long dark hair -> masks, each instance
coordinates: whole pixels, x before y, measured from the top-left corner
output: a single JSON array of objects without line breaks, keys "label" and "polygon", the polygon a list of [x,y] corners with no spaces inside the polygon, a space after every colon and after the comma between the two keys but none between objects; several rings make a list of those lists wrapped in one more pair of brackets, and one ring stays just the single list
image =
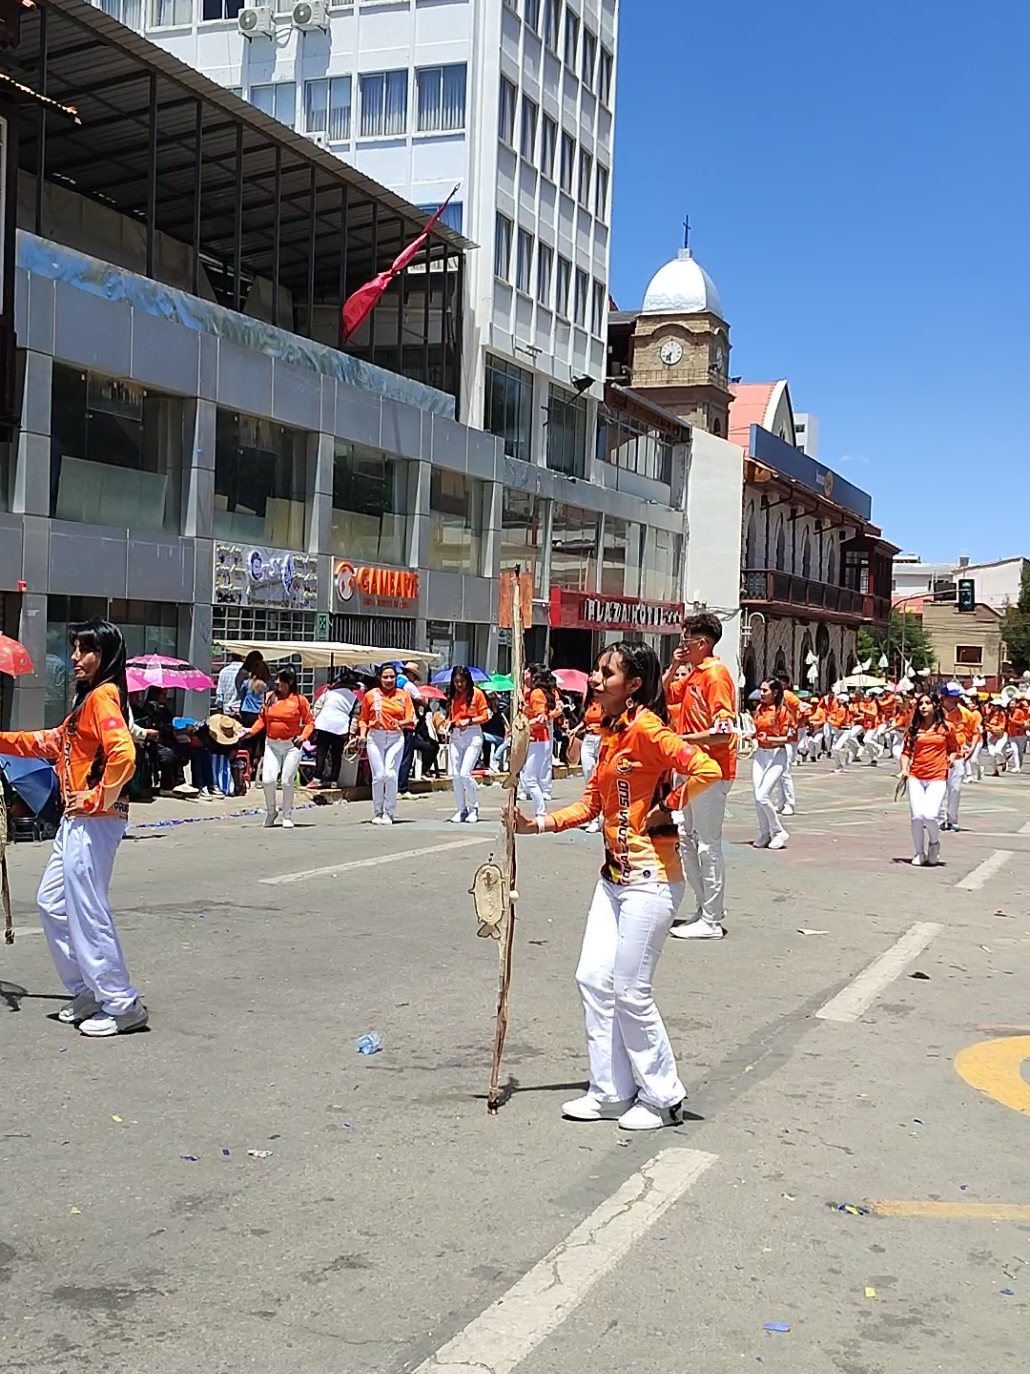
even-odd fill
[{"label": "long dark hair", "polygon": [[623,666],[624,675],[629,678],[641,678],[641,687],[633,697],[637,705],[651,711],[664,723],[668,724],[668,710],[662,680],[662,670],[660,662],[654,650],[645,644],[622,641],[606,647],[599,659],[612,654],[617,654]]},{"label": "long dark hair", "polygon": [[553,711],[557,703],[558,692],[556,679],[547,667],[538,663],[529,664],[526,670],[530,676],[530,690],[538,689],[544,691],[547,701],[548,710]]},{"label": "long dark hair", "polygon": [[928,728],[942,727],[946,725],[943,708],[940,697],[936,694],[929,692],[921,692],[916,695],[914,700],[912,721],[906,734],[905,749],[911,751],[914,747],[922,722],[919,706],[924,697],[929,699],[934,707],[934,715],[933,720]]},{"label": "long dark hair", "polygon": [[469,668],[464,665],[458,665],[453,668],[451,675],[447,693],[448,702],[451,706],[457,701],[462,701],[465,705],[470,706],[473,698],[474,684]]},{"label": "long dark hair", "polygon": [[123,637],[118,628],[106,620],[94,619],[69,627],[69,642],[73,646],[77,643],[80,649],[100,655],[98,669],[92,681],[76,681],[75,699],[70,721],[76,721],[88,696],[99,686],[110,683],[117,686],[122,717],[128,722],[129,714],[126,675],[126,649]]},{"label": "long dark hair", "polygon": [[288,688],[287,696],[296,693],[297,675],[294,669],[285,666],[276,673],[276,682],[283,682]]},{"label": "long dark hair", "polygon": [[774,705],[777,710],[782,705],[784,700],[784,683],[775,675],[763,680],[763,685],[767,685],[772,692],[774,700]]}]

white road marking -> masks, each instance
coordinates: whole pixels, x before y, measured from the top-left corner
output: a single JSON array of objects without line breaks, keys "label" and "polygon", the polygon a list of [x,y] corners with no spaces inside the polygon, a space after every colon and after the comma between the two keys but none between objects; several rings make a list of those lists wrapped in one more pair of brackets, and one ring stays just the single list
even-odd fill
[{"label": "white road marking", "polygon": [[659,1153],[631,1177],[507,1292],[415,1370],[413,1374],[439,1374],[443,1371],[489,1370],[493,1374],[508,1374],[559,1326],[656,1221],[716,1162],[717,1156],[690,1149],[673,1148]]},{"label": "white road marking", "polygon": [[471,838],[403,851],[383,854],[357,860],[347,861],[309,870],[297,871],[260,879],[261,884],[278,885],[300,882],[309,879],[406,860],[437,853],[469,847],[478,844],[496,842],[496,834],[488,832]]},{"label": "white road marking", "polygon": [[845,988],[814,1014],[817,1018],[840,1022],[854,1022],[864,1013],[880,993],[903,972],[905,966],[923,950],[943,928],[939,923],[917,922],[898,941],[869,965]]},{"label": "white road marking", "polygon": [[1020,828],[1018,833],[1021,835],[1030,835],[1030,820]]},{"label": "white road marking", "polygon": [[966,877],[955,884],[958,889],[968,891],[976,891],[982,888],[988,880],[998,872],[1013,855],[1013,851],[1003,850],[995,850],[969,873]]}]

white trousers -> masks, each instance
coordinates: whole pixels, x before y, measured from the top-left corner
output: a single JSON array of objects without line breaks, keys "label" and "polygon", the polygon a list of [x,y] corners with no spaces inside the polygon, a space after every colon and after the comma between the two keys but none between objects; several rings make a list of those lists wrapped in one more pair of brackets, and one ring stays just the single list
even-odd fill
[{"label": "white trousers", "polygon": [[471,774],[479,760],[483,744],[483,731],[477,724],[453,729],[450,733],[449,747],[450,770],[458,808],[462,813],[477,809],[477,785]]},{"label": "white trousers", "polygon": [[1006,733],[996,738],[992,737],[989,738],[987,747],[992,763],[995,775],[1004,764],[1008,753],[1009,740]]},{"label": "white trousers", "polygon": [[600,735],[587,733],[582,737],[581,752],[581,764],[584,782],[588,782],[595,771],[599,754],[601,739]]},{"label": "white trousers", "polygon": [[393,816],[396,809],[399,775],[404,749],[404,731],[389,731],[374,729],[368,732],[366,739],[367,754],[372,778],[372,795],[374,814]]},{"label": "white trousers", "polygon": [[267,812],[273,815],[276,809],[276,787],[281,773],[282,783],[282,815],[290,818],[293,809],[296,780],[303,752],[289,740],[275,740],[266,738],[261,774]]},{"label": "white trousers", "polygon": [[836,768],[842,768],[850,762],[850,738],[851,732],[850,728],[840,728],[832,727],[832,741],[830,750]]},{"label": "white trousers", "polygon": [[602,1102],[628,1101],[637,1098],[658,1109],[682,1102],[686,1091],[678,1077],[671,1043],[653,997],[653,982],[656,965],[684,891],[684,885],[653,882],[618,885],[602,879],[597,883],[589,911],[576,978],[584,1006],[590,1068],[590,1094]]},{"label": "white trousers", "polygon": [[942,823],[945,819],[952,825],[958,825],[962,786],[965,778],[966,764],[965,759],[960,759],[949,765],[949,770],[938,818]]},{"label": "white trousers", "polygon": [[978,735],[973,744],[972,752],[966,763],[966,774],[967,780],[975,780],[979,781],[982,775],[982,766],[979,761],[981,752],[983,748],[983,741],[982,736]]},{"label": "white trousers", "polygon": [[946,780],[925,781],[910,776],[908,780],[908,792],[911,820],[911,828],[916,854],[926,858],[925,841],[931,844],[938,844],[940,835],[938,818],[947,787]]},{"label": "white trousers", "polygon": [[546,814],[545,779],[550,768],[552,756],[552,745],[550,739],[542,741],[533,741],[529,743],[526,761],[521,773],[521,782],[524,789],[529,795],[534,804],[535,814],[539,816]]},{"label": "white trousers", "polygon": [[721,923],[725,915],[725,867],[723,851],[723,829],[728,796],[732,787],[732,780],[722,780],[696,796],[683,811],[680,831],[681,851],[685,872],[696,901],[696,914],[714,924]]},{"label": "white trousers", "polygon": [[878,763],[883,750],[882,742],[884,731],[884,727],[879,726],[874,729],[866,729],[862,743],[860,753],[864,752],[869,763]]},{"label": "white trousers", "polygon": [[1008,737],[1009,765],[1010,769],[1015,772],[1021,772],[1023,760],[1026,750],[1026,736]]},{"label": "white trousers", "polygon": [[787,766],[786,749],[782,746],[775,749],[758,748],[752,758],[752,775],[755,804],[759,827],[759,837],[764,840],[771,838],[784,830],[783,826],[773,804],[772,797]]},{"label": "white trousers", "polygon": [[779,787],[779,796],[782,808],[796,809],[796,798],[792,770],[798,756],[798,744],[790,741],[785,748],[786,760],[786,765],[781,776]]},{"label": "white trousers", "polygon": [[125,822],[115,818],[64,818],[61,822],[37,894],[42,923],[55,967],[67,991],[73,996],[90,990],[108,1015],[125,1013],[139,997],[131,983],[109,904],[108,892],[117,850],[125,830]]}]

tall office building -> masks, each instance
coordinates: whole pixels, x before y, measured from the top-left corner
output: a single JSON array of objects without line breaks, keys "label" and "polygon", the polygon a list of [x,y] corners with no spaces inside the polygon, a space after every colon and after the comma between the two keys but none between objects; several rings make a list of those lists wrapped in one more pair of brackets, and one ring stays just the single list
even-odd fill
[{"label": "tall office building", "polygon": [[461,418],[503,436],[508,453],[584,477],[605,371],[618,0],[351,0],[338,4],[315,0],[244,5],[240,0],[104,0],[100,7],[413,203],[431,211],[457,186],[445,220],[479,247],[467,257],[465,336],[462,351]]}]

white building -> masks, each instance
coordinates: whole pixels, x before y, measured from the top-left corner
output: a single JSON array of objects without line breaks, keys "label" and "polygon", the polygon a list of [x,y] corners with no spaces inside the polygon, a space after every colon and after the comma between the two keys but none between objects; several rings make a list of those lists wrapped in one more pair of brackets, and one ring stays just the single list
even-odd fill
[{"label": "white building", "polygon": [[892,596],[895,605],[922,597],[931,597],[936,591],[940,600],[953,600],[957,598],[957,583],[959,579],[971,579],[974,584],[975,601],[1001,611],[1018,602],[1023,571],[1030,561],[1022,556],[974,564],[966,556],[949,563],[924,563],[917,553],[904,553],[896,556],[893,563]]},{"label": "white building", "polygon": [[550,446],[549,465],[584,476],[603,382],[608,301],[610,218],[618,0],[348,0],[338,3],[281,0],[245,7],[237,0],[101,0],[101,7],[181,58],[428,212],[459,187],[445,220],[480,247],[468,256],[466,332],[462,354],[461,419],[503,436],[508,454],[536,460]]},{"label": "white building", "polygon": [[808,413],[795,413],[794,420],[796,446],[813,459],[818,457],[819,435],[819,421],[816,416]]}]

